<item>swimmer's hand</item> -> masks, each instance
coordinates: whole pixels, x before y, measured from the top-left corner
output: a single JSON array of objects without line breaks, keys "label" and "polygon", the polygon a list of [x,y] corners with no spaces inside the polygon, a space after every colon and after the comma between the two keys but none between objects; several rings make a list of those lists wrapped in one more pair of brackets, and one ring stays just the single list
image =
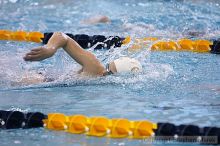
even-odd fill
[{"label": "swimmer's hand", "polygon": [[47,46],[44,46],[36,48],[33,49],[22,58],[26,61],[40,61],[48,58],[53,56],[56,52],[56,49],[52,47],[53,48],[45,47]]}]

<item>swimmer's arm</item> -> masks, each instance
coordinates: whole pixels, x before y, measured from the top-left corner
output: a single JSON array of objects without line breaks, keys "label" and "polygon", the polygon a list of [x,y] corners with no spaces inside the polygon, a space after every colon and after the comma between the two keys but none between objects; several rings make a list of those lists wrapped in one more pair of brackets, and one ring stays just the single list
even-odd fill
[{"label": "swimmer's arm", "polygon": [[96,57],[95,55],[90,52],[85,50],[74,40],[65,34],[63,33],[55,33],[49,41],[47,45],[49,48],[53,48],[56,50],[60,48],[63,48],[70,56],[72,58],[78,63],[83,66],[81,72],[86,72],[90,74],[97,75],[102,75],[104,70],[104,67]]},{"label": "swimmer's arm", "polygon": [[81,65],[84,66],[89,63],[89,58],[93,58],[94,56],[94,55],[87,51],[86,51],[79,46],[77,42],[76,42],[72,39],[63,33],[57,32],[55,32],[50,39],[47,44],[47,45],[40,47],[32,49],[30,52],[25,55],[24,59],[27,61],[40,61],[53,56],[59,48],[63,48],[73,59]]},{"label": "swimmer's arm", "polygon": [[95,55],[90,52],[83,49],[77,42],[70,38],[71,37],[66,36],[67,38],[67,42],[64,46],[63,49],[77,62],[81,65],[83,66],[82,72],[86,72],[93,75],[102,75],[104,71],[104,67],[103,66],[100,62],[95,56]]},{"label": "swimmer's arm", "polygon": [[31,52],[27,53],[25,57],[23,58],[27,61],[38,61],[43,60],[50,57],[54,55],[56,51],[60,48],[62,48],[77,62],[81,65],[83,66],[83,71],[93,74],[102,74],[103,70],[104,72],[104,68],[103,66],[95,56],[90,52],[85,50],[79,46],[79,44],[69,37],[63,33],[56,32],[58,33],[54,33],[53,35],[48,42],[49,43],[45,46],[47,47],[41,47],[31,50]]},{"label": "swimmer's arm", "polygon": [[64,37],[62,33],[57,33],[57,32],[53,34],[53,35],[48,42],[47,45],[39,47],[33,49],[28,53],[24,56],[24,60],[27,61],[40,61],[48,58],[53,56],[59,48],[64,47],[66,45],[67,39],[68,38]]}]

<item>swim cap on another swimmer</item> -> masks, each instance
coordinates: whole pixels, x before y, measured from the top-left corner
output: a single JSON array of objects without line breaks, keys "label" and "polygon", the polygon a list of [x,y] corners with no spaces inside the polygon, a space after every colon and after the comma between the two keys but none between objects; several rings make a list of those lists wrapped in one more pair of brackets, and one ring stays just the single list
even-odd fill
[{"label": "swim cap on another swimmer", "polygon": [[116,69],[118,73],[127,72],[138,72],[142,71],[142,67],[141,63],[137,60],[133,58],[126,57],[122,57],[113,61],[115,64]]}]

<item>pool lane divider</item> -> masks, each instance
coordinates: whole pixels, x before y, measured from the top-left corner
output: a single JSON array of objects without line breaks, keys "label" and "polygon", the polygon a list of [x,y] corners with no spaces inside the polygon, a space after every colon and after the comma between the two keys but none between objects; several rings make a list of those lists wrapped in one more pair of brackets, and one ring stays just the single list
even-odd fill
[{"label": "pool lane divider", "polygon": [[18,31],[2,30],[0,30],[0,40],[18,41],[22,41],[31,42],[40,43],[42,42],[42,38],[44,38],[44,34],[40,32],[32,32]]},{"label": "pool lane divider", "polygon": [[[43,127],[49,130],[63,131],[74,134],[84,134],[88,136],[102,137],[115,138],[121,138],[142,139],[155,138],[160,137],[159,141],[160,140],[170,140],[181,141],[183,136],[188,137],[194,138],[194,142],[201,142],[202,144],[220,144],[220,128],[216,127],[205,127],[201,128],[195,125],[177,125],[170,123],[155,123],[145,120],[130,121],[130,120],[122,118],[115,118],[111,119],[104,117],[100,117],[96,116],[92,117],[88,117],[84,115],[72,115],[68,116],[64,114],[60,113],[49,113],[48,115],[38,112],[31,112],[25,113],[18,111],[8,111],[0,110],[0,130],[7,129],[11,129],[24,128],[22,129]],[[212,140],[206,142],[202,139],[207,139],[211,136]]]},{"label": "pool lane divider", "polygon": [[[137,38],[131,41],[131,37],[107,36],[99,35],[95,35],[91,36],[84,34],[78,34],[74,35],[70,33],[66,33],[69,37],[75,40],[81,47],[86,49],[92,47],[97,50],[98,49],[108,49],[116,47],[120,47],[129,43],[132,41],[135,42],[127,49],[130,51],[136,51],[145,48],[149,48],[151,45],[151,50],[154,51],[187,51],[201,53],[209,53],[220,54],[220,39],[211,41],[209,40],[191,40],[186,38],[175,41],[169,40],[171,41],[162,41],[157,38],[153,37]],[[45,33],[37,32],[15,31],[5,30],[0,30],[0,40],[17,41],[22,41],[40,43],[46,44],[52,35],[54,33],[52,32]]]}]

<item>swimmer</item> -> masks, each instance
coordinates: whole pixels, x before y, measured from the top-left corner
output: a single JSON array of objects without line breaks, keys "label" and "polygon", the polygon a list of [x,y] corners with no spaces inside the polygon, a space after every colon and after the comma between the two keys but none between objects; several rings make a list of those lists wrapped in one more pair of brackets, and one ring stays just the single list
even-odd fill
[{"label": "swimmer", "polygon": [[109,17],[102,15],[96,15],[98,16],[94,16],[90,18],[86,19],[81,22],[84,24],[89,24],[93,25],[103,23],[110,23],[111,21]]},{"label": "swimmer", "polygon": [[65,34],[60,32],[55,32],[50,39],[47,44],[47,45],[39,47],[33,49],[28,53],[24,56],[24,60],[27,61],[40,61],[51,57],[56,53],[59,48],[63,48],[70,56],[72,58],[83,67],[78,72],[78,73],[83,75],[96,76],[104,76],[117,73],[128,72],[137,72],[142,70],[142,66],[140,62],[137,60],[133,58],[126,57],[122,57],[111,62],[106,65],[106,68],[95,56],[95,55],[88,51],[81,48],[79,44]]}]

